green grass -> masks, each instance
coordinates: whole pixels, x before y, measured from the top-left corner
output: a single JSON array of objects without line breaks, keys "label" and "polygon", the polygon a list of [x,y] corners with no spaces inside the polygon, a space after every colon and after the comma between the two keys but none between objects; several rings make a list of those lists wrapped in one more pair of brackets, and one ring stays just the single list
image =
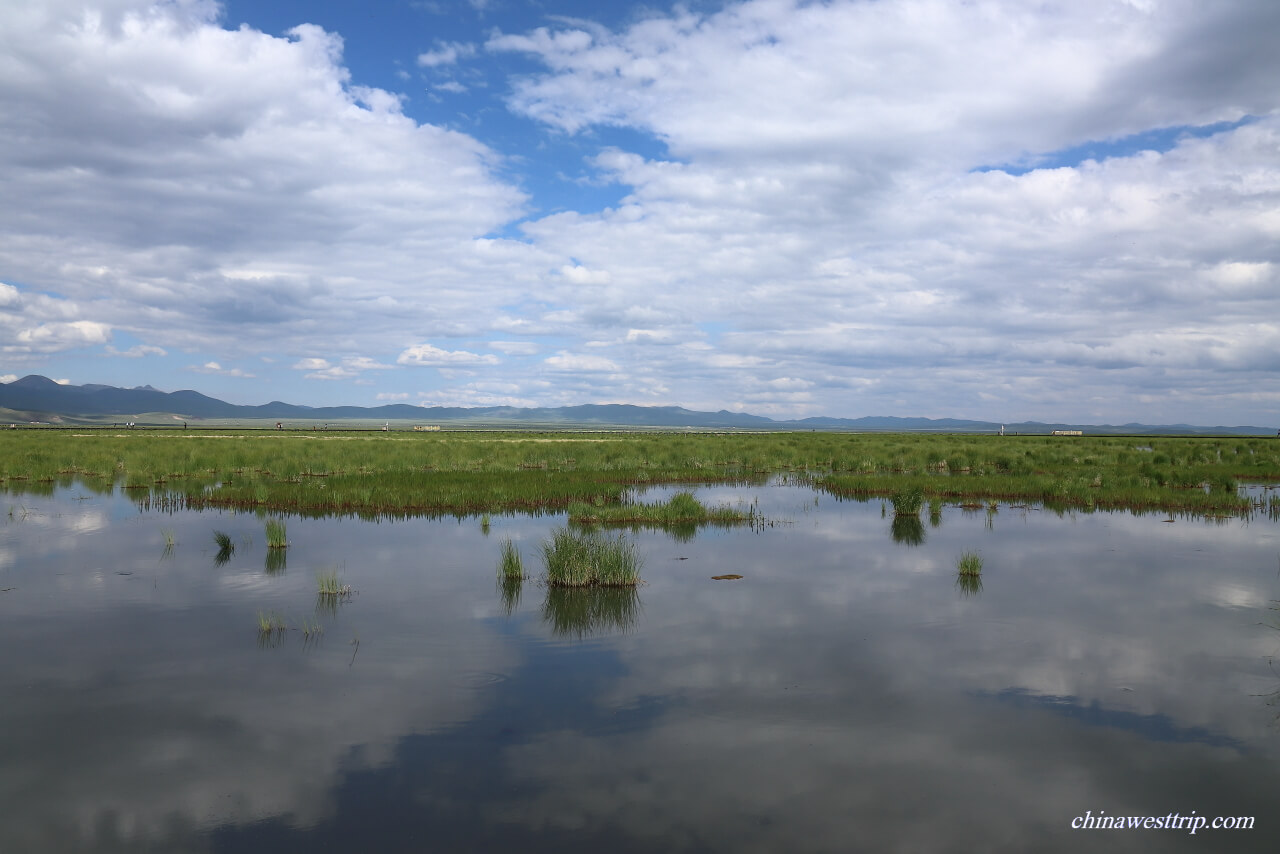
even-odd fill
[{"label": "green grass", "polygon": [[553,532],[551,539],[543,543],[543,557],[547,572],[547,584],[554,587],[589,587],[594,586],[611,587],[634,586],[638,584],[641,561],[634,545],[622,535],[612,539],[594,531],[575,531],[568,528],[560,528]]},{"label": "green grass", "polygon": [[898,490],[891,493],[890,500],[894,509],[895,517],[908,516],[914,516],[918,517],[924,502],[924,495],[923,490],[916,488],[904,490]]},{"label": "green grass", "polygon": [[288,627],[284,617],[275,612],[265,612],[259,611],[257,616],[258,626],[258,631],[260,635],[267,635],[275,633],[282,633],[287,631]]},{"label": "green grass", "polygon": [[222,531],[215,531],[213,536],[218,547],[218,551],[215,557],[215,566],[221,567],[227,563],[235,552],[235,546],[230,536]]},{"label": "green grass", "polygon": [[501,544],[501,555],[499,567],[499,575],[505,579],[523,579],[525,575],[522,557],[517,546],[511,539],[507,537]]},{"label": "green grass", "polygon": [[[1051,509],[1119,509],[1244,516],[1256,511],[1237,491],[1238,483],[1280,483],[1280,442],[1268,437],[1083,437],[806,433],[749,434],[379,433],[240,431],[124,431],[107,428],[0,431],[0,488],[12,493],[47,494],[64,485],[104,494],[120,488],[142,509],[171,510],[213,507],[304,515],[353,514],[372,517],[561,511],[571,506],[635,514],[628,501],[635,487],[661,484],[758,483],[775,474],[813,485],[835,496],[863,499],[919,491],[923,497],[959,501],[1037,502]],[[679,515],[679,504],[655,513]]]},{"label": "green grass", "polygon": [[704,506],[690,491],[679,491],[664,503],[626,503],[608,506],[578,502],[569,506],[568,514],[571,521],[581,524],[594,524],[667,527],[703,524],[731,525],[758,521],[758,514],[754,506],[744,509],[723,505],[712,507]]},{"label": "green grass", "polygon": [[959,557],[957,566],[959,575],[977,576],[981,574],[983,567],[983,560],[981,556],[975,552],[966,551]]},{"label": "green grass", "polygon": [[326,597],[341,597],[351,595],[352,590],[349,584],[344,584],[335,569],[321,572],[317,575],[318,595]]},{"label": "green grass", "polygon": [[286,535],[286,525],[284,521],[279,519],[267,519],[265,522],[265,528],[267,544],[269,549],[282,549],[287,548],[289,544]]}]

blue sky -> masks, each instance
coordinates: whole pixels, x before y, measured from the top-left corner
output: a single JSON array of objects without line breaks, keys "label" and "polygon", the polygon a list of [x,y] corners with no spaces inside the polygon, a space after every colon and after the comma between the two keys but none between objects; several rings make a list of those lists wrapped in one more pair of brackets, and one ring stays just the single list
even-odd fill
[{"label": "blue sky", "polygon": [[739,410],[779,417],[888,415],[1109,422],[1280,423],[1280,63],[1269,36],[1280,29],[1280,5],[1265,1],[1093,0],[1069,3],[832,0],[611,4],[549,0],[380,0],[372,3],[50,0],[0,9],[0,382],[36,372],[69,382],[192,388],[239,403],[541,405],[613,402]]}]

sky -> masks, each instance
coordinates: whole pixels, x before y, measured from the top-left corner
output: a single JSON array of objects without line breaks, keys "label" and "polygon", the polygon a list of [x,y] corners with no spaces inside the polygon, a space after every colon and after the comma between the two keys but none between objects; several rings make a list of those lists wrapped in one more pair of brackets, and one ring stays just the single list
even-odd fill
[{"label": "sky", "polygon": [[35,373],[68,382],[196,390],[237,404],[527,406],[621,403],[742,411],[778,418],[884,415],[1105,423],[1280,424],[1280,404],[1280,16],[1275,0],[873,0],[602,3],[583,0],[166,0],[0,0],[0,382]]}]

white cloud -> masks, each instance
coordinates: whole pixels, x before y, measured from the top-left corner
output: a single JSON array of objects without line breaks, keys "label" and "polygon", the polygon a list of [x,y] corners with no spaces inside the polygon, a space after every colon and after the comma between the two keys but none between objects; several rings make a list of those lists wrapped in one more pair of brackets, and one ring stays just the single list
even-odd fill
[{"label": "white cloud", "polygon": [[570,282],[577,285],[600,284],[608,284],[612,279],[607,271],[594,271],[580,265],[566,265],[561,268],[561,274]]},{"label": "white cloud", "polygon": [[292,369],[308,371],[303,378],[323,380],[343,380],[356,378],[366,371],[394,369],[394,366],[379,363],[372,358],[360,356],[344,356],[338,364],[334,364],[323,358],[311,357],[300,359],[292,365]]},{"label": "white cloud", "polygon": [[404,350],[397,359],[397,364],[420,366],[447,366],[497,364],[500,360],[492,354],[482,355],[463,350],[455,351],[448,351],[423,343]]},{"label": "white cloud", "polygon": [[[705,17],[686,11],[650,18],[618,33],[574,28],[493,39],[489,48],[527,50],[546,64],[548,72],[520,80],[511,104],[527,114],[571,132],[594,123],[621,124],[656,134],[681,160],[660,160],[610,148],[595,158],[599,169],[631,190],[622,204],[597,214],[561,213],[523,225],[540,247],[575,259],[575,268],[610,271],[610,293],[576,290],[581,317],[618,317],[630,302],[666,308],[676,317],[712,320],[729,331],[691,362],[630,358],[665,376],[677,400],[769,400],[796,413],[806,392],[835,412],[999,415],[1050,405],[1021,380],[1084,389],[1117,410],[1176,369],[1204,406],[1228,389],[1206,382],[1208,372],[1242,387],[1275,385],[1270,334],[1257,319],[1280,316],[1280,293],[1274,286],[1280,220],[1269,200],[1279,189],[1280,100],[1262,84],[1261,68],[1279,69],[1276,58],[1246,33],[1254,10],[1187,8],[1153,17],[1102,2],[1073,4],[1048,17],[1019,4],[753,2]],[[1059,148],[1159,127],[1239,118],[1249,112],[1262,118],[1202,139],[1187,137],[1163,154],[1149,151],[1016,175],[972,170],[987,163],[1039,159]],[[1174,48],[1211,21],[1217,33],[1242,33],[1241,56],[1224,42],[1193,57]],[[1196,87],[1189,69],[1208,58],[1244,73],[1219,75],[1223,98]],[[1194,410],[1164,393],[1163,419],[1188,420]],[[811,389],[751,385],[762,368],[770,381],[813,382]],[[1071,397],[1059,396],[1054,416],[1071,416]],[[621,328],[614,339],[637,345],[644,339]]]},{"label": "white cloud", "polygon": [[657,343],[671,341],[675,336],[674,330],[669,329],[628,329],[624,340],[631,343],[644,342],[650,342]]},{"label": "white cloud", "polygon": [[426,407],[499,407],[533,408],[542,404],[532,398],[515,393],[521,390],[519,385],[498,383],[467,383],[447,390],[419,393],[420,401],[419,405]]},{"label": "white cloud", "polygon": [[256,375],[244,371],[238,368],[225,369],[217,361],[210,361],[198,366],[189,366],[189,370],[200,373],[239,378],[252,378]]},{"label": "white cloud", "polygon": [[[0,196],[25,202],[0,208],[0,267],[29,294],[56,293],[94,313],[79,320],[144,336],[154,347],[191,347],[238,358],[275,350],[304,355],[317,336],[356,333],[368,344],[403,335],[406,322],[512,301],[527,278],[511,267],[535,252],[521,244],[495,249],[483,237],[521,213],[524,196],[495,175],[501,157],[468,135],[413,121],[403,114],[399,95],[356,84],[341,63],[342,40],[312,25],[298,26],[282,39],[246,28],[224,30],[213,3],[165,3],[119,0],[85,11],[80,2],[53,0],[20,10],[10,4],[0,11],[0,54],[7,58],[0,90]],[[12,284],[0,289],[3,308],[16,298]],[[418,298],[424,288],[434,292],[430,310]]]},{"label": "white cloud", "polygon": [[456,64],[460,59],[475,56],[476,48],[474,44],[456,42],[446,43],[437,43],[437,48],[418,55],[417,62],[419,66],[435,68],[440,66]]},{"label": "white cloud", "polygon": [[[550,71],[518,81],[512,100],[513,107],[571,132],[591,124],[621,124],[651,130],[681,154],[704,153],[779,156],[841,153],[843,162],[891,167],[916,157],[972,165],[1162,126],[1205,123],[1273,109],[1275,96],[1266,90],[1266,74],[1280,72],[1280,63],[1258,38],[1242,38],[1236,55],[1180,54],[1177,49],[1203,26],[1246,33],[1256,7],[1145,11],[1104,0],[1080,2],[1052,13],[1020,3],[955,4],[944,0],[880,3],[836,2],[820,4],[754,0],[705,16],[681,9],[668,16],[652,16],[619,33],[566,28],[490,39],[489,50],[520,50],[537,56]],[[1208,84],[1186,85],[1197,74],[1212,74],[1219,98]]]},{"label": "white cloud", "polygon": [[561,371],[584,372],[618,371],[619,367],[615,362],[602,356],[575,354],[564,351],[561,351],[555,355],[544,360],[544,364],[553,369]]},{"label": "white cloud", "polygon": [[94,321],[78,320],[79,321],[45,323],[35,326],[18,329],[14,338],[15,343],[2,348],[4,352],[34,353],[48,353],[103,344],[110,340],[111,331],[109,326]]},{"label": "white cloud", "polygon": [[168,356],[167,351],[162,348],[149,345],[136,345],[123,352],[108,344],[104,349],[106,355],[129,358],[139,358],[147,356]]},{"label": "white cloud", "polygon": [[540,348],[536,343],[530,342],[504,341],[489,341],[487,346],[493,349],[508,355],[533,355],[539,352]]},{"label": "white cloud", "polygon": [[410,396],[408,393],[378,393],[375,399],[379,401],[385,401],[392,402],[408,400]]},{"label": "white cloud", "polygon": [[[0,11],[0,195],[25,201],[0,210],[0,267],[8,284],[0,284],[0,347],[24,372],[112,330],[169,351],[196,351],[231,365],[273,354],[272,383],[295,370],[333,382],[310,393],[337,397],[353,382],[391,382],[378,366],[429,365],[441,399],[525,399],[547,404],[622,399],[716,409],[733,404],[779,414],[892,414],[1195,421],[1211,410],[1240,423],[1280,421],[1273,321],[1279,315],[1280,59],[1267,36],[1280,25],[1276,4],[1084,1],[1068,4],[755,0],[644,15],[618,30],[571,18],[535,32],[492,34],[485,49],[520,51],[542,69],[502,83],[452,75],[482,39],[477,28],[431,45],[417,73],[429,88],[469,88],[469,98],[437,98],[429,126],[403,114],[415,102],[359,84],[343,66],[338,36],[304,26],[285,39],[223,27],[210,5],[114,0],[94,22],[69,0]],[[494,90],[543,128],[499,153],[458,132],[487,111],[449,116],[448,104],[471,110]],[[547,188],[560,180],[610,199],[603,209],[575,209],[574,196],[527,199],[516,186]],[[506,354],[502,370],[516,392],[473,387]],[[1178,135],[1174,129],[1248,117],[1244,124]],[[491,342],[450,352],[425,341]],[[521,239],[494,238],[516,223]],[[593,125],[627,129],[597,137]]]},{"label": "white cloud", "polygon": [[0,376],[0,383],[11,383],[15,381],[19,378],[17,374],[5,374]]}]

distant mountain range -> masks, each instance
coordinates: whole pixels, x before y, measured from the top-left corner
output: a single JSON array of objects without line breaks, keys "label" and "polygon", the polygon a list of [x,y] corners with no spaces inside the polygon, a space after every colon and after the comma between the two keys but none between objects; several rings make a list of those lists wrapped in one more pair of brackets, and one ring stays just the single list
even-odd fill
[{"label": "distant mountain range", "polygon": [[[712,429],[893,431],[996,432],[1002,424],[970,420],[885,417],[840,418],[820,417],[780,421],[761,416],[727,411],[704,412],[675,407],[653,407],[613,404],[542,408],[492,407],[425,407],[409,405],[310,407],[275,401],[257,406],[234,405],[190,390],[163,392],[148,385],[129,389],[97,384],[63,385],[40,375],[29,375],[8,384],[0,383],[0,408],[12,411],[11,420],[48,420],[120,416],[121,420],[141,420],[139,416],[161,414],[191,421],[206,419],[246,419],[324,421],[411,421],[423,424],[458,424],[505,426],[537,424],[570,427],[655,427]],[[1080,430],[1091,433],[1272,435],[1272,428],[1244,426],[1143,425],[1088,425],[1057,423],[1024,422],[1003,424],[1006,432],[1045,433],[1055,430]]]}]

